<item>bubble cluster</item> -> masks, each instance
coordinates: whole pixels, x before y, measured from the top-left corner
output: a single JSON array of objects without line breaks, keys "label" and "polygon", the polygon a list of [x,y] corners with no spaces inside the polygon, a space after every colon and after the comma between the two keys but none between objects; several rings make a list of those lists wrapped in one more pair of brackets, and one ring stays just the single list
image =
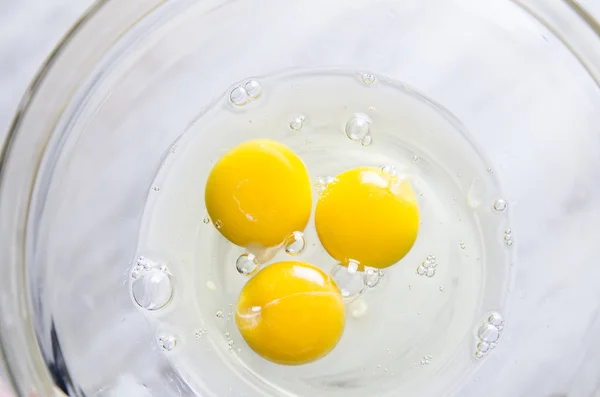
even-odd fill
[{"label": "bubble cluster", "polygon": [[477,359],[481,359],[491,350],[495,348],[504,328],[504,321],[502,316],[499,313],[495,312],[490,314],[480,327],[477,332],[478,339],[476,349],[474,356]]},{"label": "bubble cluster", "polygon": [[158,343],[159,345],[163,351],[170,351],[174,349],[176,347],[177,343],[175,336],[171,335],[161,335],[158,339]]},{"label": "bubble cluster", "polygon": [[360,113],[355,115],[346,124],[345,130],[347,137],[356,142],[361,142],[365,137],[369,135],[370,131],[371,119],[365,114]]},{"label": "bubble cluster", "polygon": [[291,234],[285,239],[284,244],[284,250],[288,255],[295,256],[299,254],[304,250],[305,246],[305,242],[304,233],[296,231]]},{"label": "bubble cluster", "polygon": [[416,366],[425,366],[430,364],[433,358],[431,355],[426,355],[421,359],[422,360],[414,365]]},{"label": "bubble cluster", "polygon": [[139,257],[131,273],[133,280],[131,284],[131,294],[134,301],[141,308],[152,311],[157,310],[167,305],[171,300],[173,293],[173,288],[169,271],[166,265],[152,261],[144,257]]},{"label": "bubble cluster", "polygon": [[331,276],[336,283],[344,300],[353,300],[359,297],[364,291],[365,285],[362,273],[358,271],[358,265],[354,262],[351,261],[348,267],[341,265],[336,265],[331,274]]},{"label": "bubble cluster", "polygon": [[234,87],[231,91],[229,95],[229,100],[233,105],[238,106],[242,106],[253,100],[258,98],[262,93],[262,87],[258,81],[254,80],[250,80],[244,84]]},{"label": "bubble cluster", "polygon": [[375,76],[371,74],[367,73],[363,73],[361,72],[359,73],[358,73],[360,78],[362,82],[368,85],[374,83],[376,80]]},{"label": "bubble cluster", "polygon": [[332,183],[335,182],[335,177],[328,176],[326,177],[317,177],[314,182],[315,187],[318,195],[322,194],[327,186]]},{"label": "bubble cluster", "polygon": [[504,233],[504,239],[505,245],[510,247],[511,246],[514,244],[514,238],[512,234],[512,230],[510,229],[506,229]]},{"label": "bubble cluster", "polygon": [[393,165],[389,165],[389,164],[381,167],[381,170],[385,173],[393,177],[397,176],[397,174],[396,167]]},{"label": "bubble cluster", "polygon": [[203,339],[204,337],[208,332],[209,331],[205,328],[204,328],[197,330],[195,333],[195,337],[196,341],[199,341]]},{"label": "bubble cluster", "polygon": [[500,198],[500,199],[495,200],[493,204],[493,209],[498,212],[502,212],[506,210],[508,205],[507,201],[503,199]]},{"label": "bubble cluster", "polygon": [[438,264],[434,255],[429,255],[419,266],[416,271],[419,275],[423,276],[432,277],[435,275],[437,266]]},{"label": "bubble cluster", "polygon": [[290,129],[294,130],[295,131],[300,131],[303,127],[306,120],[306,117],[303,115],[299,115],[291,120],[289,124]]},{"label": "bubble cluster", "polygon": [[248,253],[243,253],[237,258],[236,263],[236,268],[239,273],[246,276],[249,276],[255,273],[258,269],[259,265],[255,255]]}]

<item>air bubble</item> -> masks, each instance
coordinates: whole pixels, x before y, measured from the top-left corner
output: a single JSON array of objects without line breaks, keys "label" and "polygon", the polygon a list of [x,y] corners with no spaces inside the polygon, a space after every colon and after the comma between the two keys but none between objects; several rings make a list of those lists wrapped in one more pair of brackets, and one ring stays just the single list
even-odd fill
[{"label": "air bubble", "polygon": [[259,83],[258,81],[252,80],[247,82],[244,86],[244,88],[247,94],[251,99],[255,99],[259,97],[262,93],[262,87]]},{"label": "air bubble", "polygon": [[367,268],[366,268],[363,275],[364,283],[367,287],[372,288],[376,287],[379,283],[384,275],[383,271],[377,269]]},{"label": "air bubble", "polygon": [[284,247],[285,251],[288,255],[295,256],[299,254],[304,250],[305,246],[305,239],[303,233],[296,231],[291,234],[285,239],[284,243]]},{"label": "air bubble", "polygon": [[204,225],[205,224],[209,224],[210,223],[210,219],[209,217],[205,217],[203,220]]},{"label": "air bubble", "polygon": [[159,269],[153,268],[153,269],[142,271],[132,283],[131,291],[133,299],[138,306],[147,310],[157,310],[165,306],[171,300],[173,292],[172,283],[168,271],[164,271]]},{"label": "air bubble", "polygon": [[503,199],[497,199],[493,204],[493,209],[498,212],[506,211],[508,203]]},{"label": "air bubble", "polygon": [[235,342],[233,340],[229,340],[228,342],[228,346],[230,350],[232,350],[234,346]]},{"label": "air bubble", "polygon": [[460,241],[460,247],[461,249],[465,249],[466,247],[465,243],[462,241]]},{"label": "air bubble", "polygon": [[385,165],[381,167],[381,169],[382,171],[390,176],[394,177],[397,176],[397,172],[395,166],[393,165]]},{"label": "air bubble", "polygon": [[372,136],[370,135],[366,135],[361,141],[362,146],[370,146],[372,143]]},{"label": "air bubble", "polygon": [[303,128],[306,117],[303,115],[299,115],[290,121],[289,125],[291,129],[295,131],[299,131]]},{"label": "air bubble", "polygon": [[248,99],[248,94],[245,88],[241,86],[236,86],[238,87],[233,88],[231,92],[230,91],[229,99],[232,104],[236,106],[242,106],[244,105],[248,102],[249,98]]},{"label": "air bubble", "polygon": [[484,353],[483,353],[480,351],[476,351],[474,355],[475,358],[478,359],[482,359],[484,357]]},{"label": "air bubble", "polygon": [[435,274],[435,269],[433,268],[428,268],[426,271],[427,278],[428,277],[433,277]]},{"label": "air bubble", "polygon": [[413,161],[415,161],[415,162],[419,160],[419,157],[416,155],[413,156]]},{"label": "air bubble", "polygon": [[375,76],[371,74],[367,73],[359,73],[360,78],[362,82],[368,85],[374,83],[376,80]]},{"label": "air bubble", "polygon": [[498,313],[494,312],[488,317],[488,322],[493,325],[495,326],[499,326],[503,324],[503,320],[502,316]]},{"label": "air bubble", "polygon": [[248,253],[243,253],[237,258],[236,263],[236,268],[239,273],[246,276],[253,275],[251,274],[255,273],[259,266],[256,259],[255,255]]},{"label": "air bubble", "polygon": [[370,127],[371,121],[369,117],[363,114],[355,114],[355,116],[348,121],[345,128],[346,135],[353,141],[360,141],[368,135],[370,131]]},{"label": "air bubble", "polygon": [[215,225],[216,228],[219,229],[222,227],[222,221],[220,220],[216,220]]},{"label": "air bubble", "polygon": [[315,180],[314,184],[316,188],[317,194],[322,194],[327,186],[332,183],[336,181],[335,177],[328,176],[326,177],[317,177]]},{"label": "air bubble", "polygon": [[484,353],[488,351],[490,349],[490,345],[486,342],[480,342],[477,347],[479,351]]},{"label": "air bubble", "polygon": [[336,265],[331,274],[331,276],[336,283],[344,300],[353,300],[359,297],[364,291],[364,285],[362,274],[354,268],[355,263],[350,263],[348,267],[341,265]]},{"label": "air bubble", "polygon": [[165,351],[169,351],[173,350],[176,346],[177,342],[176,338],[172,335],[163,335],[158,338],[158,342],[161,349]]},{"label": "air bubble", "polygon": [[497,327],[491,324],[484,324],[479,328],[478,333],[478,335],[481,340],[489,343],[494,342],[498,340],[500,335],[500,332]]},{"label": "air bubble", "polygon": [[218,310],[215,314],[217,318],[218,318],[222,319],[225,318],[225,316],[223,312],[224,311]]}]

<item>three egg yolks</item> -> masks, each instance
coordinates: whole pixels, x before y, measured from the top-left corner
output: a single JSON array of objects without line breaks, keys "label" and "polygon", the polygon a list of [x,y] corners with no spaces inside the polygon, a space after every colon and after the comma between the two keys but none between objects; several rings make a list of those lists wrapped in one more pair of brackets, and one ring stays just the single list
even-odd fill
[{"label": "three egg yolks", "polygon": [[[223,156],[212,169],[206,184],[205,199],[208,213],[219,232],[232,243],[245,248],[279,246],[292,232],[304,230],[310,217],[312,205],[312,194],[310,180],[306,167],[297,155],[285,145],[265,138],[242,143]],[[266,266],[250,279],[242,289],[237,305],[236,322],[242,337],[255,352],[264,358],[279,364],[294,365],[309,363],[322,357],[331,351],[340,339],[344,328],[345,310],[340,291],[331,277],[315,266],[303,262],[285,261]],[[340,174],[325,189],[317,201],[315,216],[316,230],[323,247],[337,261],[345,265],[354,260],[362,266],[385,268],[397,262],[410,250],[416,239],[419,223],[419,211],[413,190],[407,182],[373,167],[363,167],[349,170]]]}]

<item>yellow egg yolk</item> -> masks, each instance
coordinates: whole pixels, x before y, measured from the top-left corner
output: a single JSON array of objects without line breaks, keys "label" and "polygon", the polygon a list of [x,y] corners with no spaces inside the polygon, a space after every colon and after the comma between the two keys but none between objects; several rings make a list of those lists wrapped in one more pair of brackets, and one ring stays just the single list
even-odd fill
[{"label": "yellow egg yolk", "polygon": [[303,231],[309,219],[312,205],[310,178],[303,162],[286,146],[272,140],[262,139],[246,142],[236,147],[223,156],[214,166],[207,180],[205,192],[205,202],[209,216],[221,234],[235,245],[246,247],[256,245],[260,247],[271,247],[281,244],[286,237],[295,231]]},{"label": "yellow egg yolk", "polygon": [[281,364],[290,365],[298,365],[308,363],[323,357],[333,349],[341,337],[344,327],[345,317],[344,306],[340,291],[332,278],[316,267],[302,262],[286,261],[272,264],[264,268],[248,281],[242,290],[237,304],[236,315],[236,323],[243,338],[254,351],[265,359]]},{"label": "yellow egg yolk", "polygon": [[419,210],[415,195],[408,182],[374,167],[363,167],[349,170],[337,176],[334,181],[327,186],[317,201],[315,216],[315,226],[322,245],[333,258],[346,265],[352,260],[358,262],[360,266],[383,268],[393,265],[406,255],[412,247],[416,239],[419,226]]}]

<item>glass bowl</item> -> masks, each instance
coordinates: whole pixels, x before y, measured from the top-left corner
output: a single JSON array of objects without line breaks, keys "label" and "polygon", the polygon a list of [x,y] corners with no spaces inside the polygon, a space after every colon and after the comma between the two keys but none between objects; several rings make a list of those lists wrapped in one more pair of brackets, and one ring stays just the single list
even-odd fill
[{"label": "glass bowl", "polygon": [[[600,51],[599,26],[583,7],[572,1],[364,0],[247,1],[133,0],[125,2],[99,1],[87,12],[46,61],[24,98],[4,146],[0,171],[0,260],[4,276],[0,280],[0,335],[3,363],[17,395],[52,395],[56,389],[73,396],[251,396],[341,395],[474,396],[598,396],[600,309],[600,271],[594,263],[600,217]],[[344,71],[398,87],[447,116],[490,165],[477,171],[487,173],[508,204],[510,255],[465,288],[492,290],[502,304],[489,305],[490,325],[497,309],[507,324],[497,348],[480,361],[475,348],[481,325],[474,321],[465,335],[475,346],[460,353],[472,361],[467,371],[456,372],[448,360],[438,366],[435,355],[415,364],[415,378],[373,367],[356,376],[357,381],[295,388],[302,369],[265,367],[260,370],[277,378],[272,382],[234,361],[225,349],[193,345],[210,338],[191,318],[161,330],[152,324],[161,311],[143,312],[132,300],[132,271],[138,262],[140,235],[147,225],[146,212],[162,168],[189,130],[215,148],[224,138],[197,126],[210,109],[224,105],[239,82],[265,81],[263,96],[268,97],[271,78],[305,70],[303,84],[311,85],[310,70]],[[173,304],[196,297],[177,283],[184,276],[173,266]],[[367,353],[379,335],[368,327],[357,351]],[[175,346],[181,351],[195,346],[195,358],[179,361]],[[435,143],[425,135],[414,134],[424,148]],[[443,155],[460,157],[449,140]],[[465,182],[465,196],[474,176],[454,175]],[[189,218],[199,225],[205,215],[192,211]],[[460,342],[446,341],[444,346],[459,351]],[[432,324],[443,330],[453,317]],[[390,362],[406,358],[398,353],[390,353]],[[199,276],[196,280],[203,285],[212,280]],[[486,261],[496,261],[500,256],[489,254]]]}]

